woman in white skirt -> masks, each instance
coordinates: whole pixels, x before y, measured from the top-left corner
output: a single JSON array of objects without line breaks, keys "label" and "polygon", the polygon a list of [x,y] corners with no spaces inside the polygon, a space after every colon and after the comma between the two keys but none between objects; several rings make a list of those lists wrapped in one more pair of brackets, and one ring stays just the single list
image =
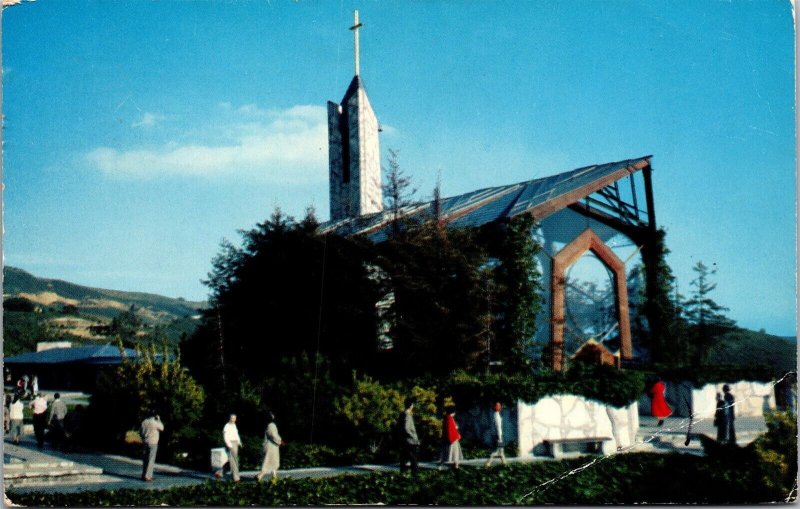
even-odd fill
[{"label": "woman in white skirt", "polygon": [[275,423],[275,417],[272,412],[268,412],[268,424],[265,432],[265,436],[263,444],[264,452],[264,457],[260,471],[256,476],[256,481],[260,482],[266,474],[271,474],[272,479],[277,479],[277,471],[280,465],[280,452],[279,447],[286,444],[281,438],[278,432],[277,426]]},{"label": "woman in white skirt", "polygon": [[463,456],[460,444],[460,440],[461,436],[458,430],[458,427],[454,417],[455,413],[455,407],[449,405],[445,410],[445,415],[443,419],[442,428],[443,448],[441,462],[450,464],[454,469],[458,469],[460,463],[463,459]]}]

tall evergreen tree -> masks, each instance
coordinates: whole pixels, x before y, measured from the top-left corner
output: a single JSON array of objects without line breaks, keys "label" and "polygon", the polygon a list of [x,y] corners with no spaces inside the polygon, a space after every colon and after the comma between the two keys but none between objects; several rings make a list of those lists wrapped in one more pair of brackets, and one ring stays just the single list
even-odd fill
[{"label": "tall evergreen tree", "polygon": [[402,228],[402,223],[401,210],[412,203],[413,197],[417,190],[413,185],[411,178],[404,172],[399,163],[399,152],[391,149],[388,150],[387,166],[384,170],[385,182],[383,186],[383,195],[385,204],[385,208],[389,211],[391,218],[391,232],[393,236],[397,236],[400,232]]},{"label": "tall evergreen tree", "polygon": [[486,260],[485,253],[475,241],[474,231],[449,229],[436,221],[429,221],[406,231],[401,237],[391,239],[377,246],[380,254],[379,263],[389,275],[388,281],[395,295],[395,323],[392,331],[394,364],[401,376],[429,374],[446,375],[457,369],[475,370],[479,368],[481,357],[486,350],[484,330],[486,310],[482,267]]},{"label": "tall evergreen tree", "polygon": [[536,330],[536,318],[542,305],[541,273],[536,259],[542,247],[532,236],[537,224],[532,216],[526,215],[516,217],[505,223],[491,225],[482,229],[480,239],[493,263],[489,264],[491,272],[491,292],[492,326],[491,361],[502,363],[504,372],[527,372],[533,367],[530,359],[540,357],[544,345],[534,345],[533,340]]},{"label": "tall evergreen tree", "polygon": [[711,347],[716,339],[735,328],[735,322],[724,315],[727,308],[716,303],[709,295],[715,290],[717,285],[710,280],[717,271],[705,265],[701,260],[692,268],[697,276],[690,284],[693,288],[690,298],[684,302],[686,319],[691,326],[691,344],[688,350],[690,360],[692,365],[699,366],[704,362]]},{"label": "tall evergreen tree", "polygon": [[284,360],[303,356],[314,359],[318,353],[330,360],[333,371],[349,378],[352,368],[362,369],[369,365],[375,352],[375,321],[374,316],[375,284],[369,279],[365,264],[370,261],[372,245],[364,240],[316,233],[317,223],[311,210],[300,223],[276,210],[268,220],[242,233],[244,240],[241,248],[224,242],[206,282],[211,290],[211,305],[196,333],[183,344],[185,361],[203,383],[220,389],[237,387],[230,381],[243,377],[258,385],[270,372],[286,364]]},{"label": "tall evergreen tree", "polygon": [[682,321],[679,315],[679,309],[673,299],[673,291],[675,284],[675,278],[669,265],[665,258],[670,252],[666,245],[666,233],[662,228],[653,233],[651,240],[645,248],[644,253],[647,263],[651,265],[647,270],[649,275],[646,279],[646,296],[644,306],[644,311],[647,318],[649,333],[647,341],[651,356],[651,360],[658,363],[673,364],[681,364],[685,356],[683,345]]}]

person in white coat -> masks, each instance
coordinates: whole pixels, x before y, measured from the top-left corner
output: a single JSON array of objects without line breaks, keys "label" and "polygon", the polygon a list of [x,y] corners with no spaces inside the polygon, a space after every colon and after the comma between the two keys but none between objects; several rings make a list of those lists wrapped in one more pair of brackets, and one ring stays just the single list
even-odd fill
[{"label": "person in white coat", "polygon": [[143,461],[142,480],[148,482],[152,482],[157,452],[160,433],[164,431],[164,426],[157,414],[150,412],[150,416],[142,421],[139,432],[142,439],[143,449]]},{"label": "person in white coat", "polygon": [[506,460],[504,450],[503,426],[501,413],[502,407],[501,402],[496,402],[494,406],[493,423],[493,427],[492,434],[494,449],[491,453],[485,465],[488,469],[495,457],[499,457],[503,465],[506,465]]},{"label": "person in white coat", "polygon": [[20,397],[16,397],[9,407],[10,427],[10,435],[14,444],[19,444],[22,433],[22,429],[24,416],[24,405]]},{"label": "person in white coat", "polygon": [[265,433],[265,437],[263,445],[264,451],[264,457],[260,471],[256,476],[256,481],[260,482],[266,474],[271,474],[272,479],[277,479],[277,471],[280,465],[280,452],[279,447],[286,444],[279,435],[277,426],[275,422],[275,417],[272,412],[268,412],[268,424]]},{"label": "person in white coat", "polygon": [[236,414],[231,414],[228,421],[223,428],[223,438],[225,445],[231,471],[232,479],[234,483],[240,482],[239,468],[238,463],[238,452],[241,442],[236,424],[237,418]]}]

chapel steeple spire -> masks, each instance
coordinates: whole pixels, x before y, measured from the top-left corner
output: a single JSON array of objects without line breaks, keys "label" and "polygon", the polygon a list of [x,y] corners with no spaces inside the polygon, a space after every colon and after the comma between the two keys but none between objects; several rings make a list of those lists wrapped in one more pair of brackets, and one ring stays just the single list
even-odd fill
[{"label": "chapel steeple spire", "polygon": [[354,25],[349,29],[354,32],[355,74],[340,104],[328,101],[329,165],[330,202],[330,219],[334,221],[383,211],[379,141],[378,137],[379,125],[359,75],[359,29],[363,26],[359,21],[357,9],[354,13]]},{"label": "chapel steeple spire", "polygon": [[354,59],[355,67],[354,65],[355,73],[354,71],[355,76],[359,76],[360,72],[359,65],[359,29],[364,25],[359,22],[359,15],[358,10],[354,10],[354,25],[350,28],[354,33]]}]

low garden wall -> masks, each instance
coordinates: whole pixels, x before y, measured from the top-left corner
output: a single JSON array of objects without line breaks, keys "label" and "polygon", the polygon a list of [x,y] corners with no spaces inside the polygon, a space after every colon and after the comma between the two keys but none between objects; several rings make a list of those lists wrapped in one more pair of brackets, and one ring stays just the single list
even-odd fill
[{"label": "low garden wall", "polygon": [[635,444],[635,440],[639,425],[639,417],[636,402],[625,407],[617,408],[579,396],[569,395],[554,395],[542,399],[533,404],[517,402],[518,428],[518,456],[533,455],[538,456],[546,454],[543,442],[547,440],[577,438],[612,438],[603,444],[603,453],[608,454],[615,451],[617,447],[627,447]]},{"label": "low garden wall", "polygon": [[[481,443],[487,447],[491,447],[494,434],[494,408],[488,407],[474,407],[468,411],[457,414],[456,419],[459,427],[459,431],[464,438]],[[501,411],[504,440],[507,443],[516,442],[518,433],[517,420],[518,411],[516,407],[505,407]]]},{"label": "low garden wall", "polygon": [[[722,392],[723,383],[706,384],[699,388],[688,382],[666,382],[667,389],[665,396],[676,417],[688,417],[693,414],[696,418],[704,418],[713,417],[716,407],[716,394]],[[736,403],[734,410],[736,416],[762,416],[765,410],[773,410],[777,407],[773,383],[745,381],[728,383]],[[648,395],[643,395],[638,402],[639,415],[651,415],[651,400]]]}]

